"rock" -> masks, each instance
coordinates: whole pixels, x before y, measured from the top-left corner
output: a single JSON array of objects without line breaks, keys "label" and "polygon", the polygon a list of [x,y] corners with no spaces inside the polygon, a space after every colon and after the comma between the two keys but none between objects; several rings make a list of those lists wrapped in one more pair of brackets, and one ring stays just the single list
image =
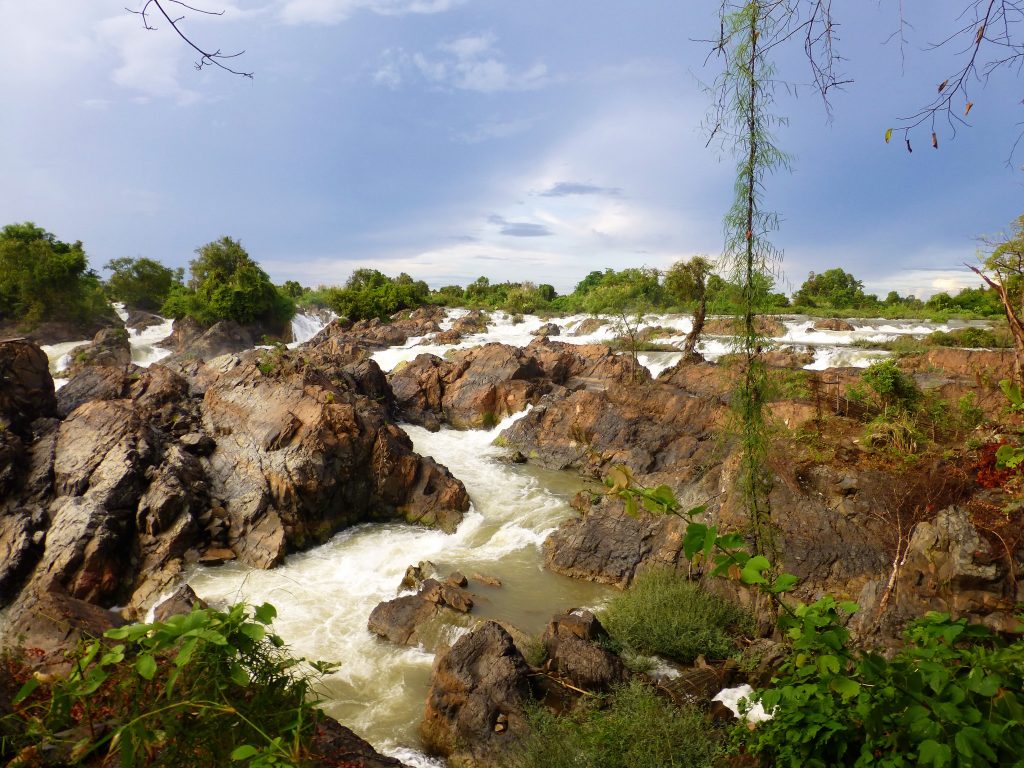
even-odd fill
[{"label": "rock", "polygon": [[763,362],[768,366],[793,369],[801,369],[814,362],[815,354],[810,348],[783,347],[778,349],[772,349],[762,355]]},{"label": "rock", "polygon": [[771,681],[787,657],[789,652],[785,644],[766,638],[756,638],[743,649],[741,667],[746,670],[747,682],[756,689],[762,689],[768,687]]},{"label": "rock", "polygon": [[534,336],[542,337],[553,336],[557,336],[561,335],[562,331],[561,327],[555,323],[550,322],[542,325],[535,331],[533,333]]},{"label": "rock", "polygon": [[90,366],[108,366],[123,367],[131,364],[131,352],[128,331],[122,327],[101,329],[94,337],[91,342],[75,349],[71,355],[72,360],[65,377],[73,377],[77,371]]},{"label": "rock", "polygon": [[210,455],[216,448],[216,441],[208,435],[198,432],[190,432],[179,438],[179,444],[187,451],[197,456],[206,457]]},{"label": "rock", "polygon": [[572,336],[582,336],[591,335],[607,324],[607,321],[599,318],[587,318],[578,323],[571,333]]},{"label": "rock", "polygon": [[452,571],[445,580],[446,583],[455,587],[464,588],[467,586],[468,582],[467,578],[459,571]]},{"label": "rock", "polygon": [[628,671],[620,658],[600,645],[610,640],[609,636],[592,612],[578,609],[554,617],[545,630],[542,639],[548,657],[554,670],[576,687],[593,691],[605,691],[628,680]]},{"label": "rock", "polygon": [[125,323],[126,327],[137,331],[141,331],[154,326],[161,325],[166,322],[165,318],[144,310],[129,308],[126,310],[128,317]]},{"label": "rock", "polygon": [[155,606],[153,613],[153,622],[166,622],[172,615],[188,614],[197,606],[204,609],[208,607],[207,603],[197,596],[189,585],[183,583],[175,592]]},{"label": "rock", "polygon": [[426,748],[431,753],[448,757],[450,766],[492,766],[509,751],[510,745],[529,733],[525,708],[530,699],[529,668],[509,634],[495,622],[487,621],[459,639],[450,650],[435,661],[423,720],[420,731]]},{"label": "rock", "polygon": [[[707,320],[704,327],[704,334],[716,336],[735,336],[740,330],[738,321],[733,318],[717,318]],[[777,338],[785,335],[785,327],[781,320],[773,316],[767,315],[758,315],[755,319],[755,328],[758,334],[771,338]]]},{"label": "rock", "polygon": [[101,637],[106,630],[125,625],[125,620],[116,613],[93,604],[67,595],[59,590],[47,591],[30,590],[23,593],[10,612],[5,630],[8,637],[19,638],[20,647],[41,649],[45,654],[44,663],[58,667],[67,665],[64,655],[69,648],[73,648],[80,639]]},{"label": "rock", "polygon": [[361,393],[374,371],[383,383],[379,369],[371,360],[349,362],[331,355],[310,360],[306,351],[281,352],[276,369],[263,373],[257,353],[250,353],[208,386],[202,404],[204,432],[215,437],[218,446],[204,462],[213,495],[225,500],[230,529],[228,542],[244,563],[267,568],[279,562],[287,552],[323,542],[339,529],[362,521],[400,518],[453,531],[470,503],[464,487],[445,468],[414,453],[408,435],[389,421],[385,405]]},{"label": "rock", "polygon": [[464,335],[479,333],[485,333],[487,330],[489,318],[485,313],[479,310],[472,310],[466,315],[455,320],[452,325],[452,330]]},{"label": "rock", "polygon": [[79,368],[65,385],[57,393],[58,413],[64,419],[84,403],[97,400],[114,400],[124,398],[127,394],[130,377],[139,373],[142,369],[134,366],[128,367],[95,366]]},{"label": "rock", "polygon": [[406,595],[378,604],[371,613],[367,623],[369,631],[383,638],[400,645],[413,645],[420,643],[427,645],[436,645],[440,638],[440,624],[462,624],[458,614],[466,614],[471,610],[473,602],[468,592],[456,586],[431,579],[425,579],[419,592],[414,595]]},{"label": "rock", "polygon": [[410,768],[396,759],[382,755],[367,742],[332,718],[321,713],[317,720],[311,748],[310,764],[311,768],[337,768],[342,765],[346,768]]},{"label": "rock", "polygon": [[437,333],[431,338],[432,343],[441,345],[458,344],[462,339],[462,334],[456,330],[452,329],[450,330]]},{"label": "rock", "polygon": [[475,571],[472,575],[473,580],[490,587],[498,588],[502,587],[502,581],[496,577],[484,574]]},{"label": "rock", "polygon": [[436,575],[437,571],[436,567],[431,561],[421,561],[416,565],[412,565],[408,566],[399,586],[399,591],[410,590],[418,590],[426,579],[431,578]]},{"label": "rock", "polygon": [[18,509],[0,515],[0,606],[9,603],[16,595],[22,584],[35,565],[43,551],[42,540],[37,540],[36,534],[40,533],[43,521],[36,516],[35,520],[27,510]]},{"label": "rock", "polygon": [[0,341],[0,381],[4,382],[0,390],[0,428],[6,428],[23,438],[31,438],[31,424],[36,418],[56,416],[57,406],[53,381],[49,371],[48,358],[38,346],[24,339]]},{"label": "rock", "polygon": [[822,318],[815,321],[812,326],[813,330],[826,331],[831,331],[850,332],[855,330],[855,327],[847,321],[837,318]]},{"label": "rock", "polygon": [[681,518],[657,516],[641,511],[636,518],[627,514],[621,503],[605,503],[582,517],[566,521],[546,539],[543,546],[546,566],[555,573],[609,584],[622,588],[628,587],[641,569],[655,563],[673,570],[686,563],[681,546],[686,525]]}]

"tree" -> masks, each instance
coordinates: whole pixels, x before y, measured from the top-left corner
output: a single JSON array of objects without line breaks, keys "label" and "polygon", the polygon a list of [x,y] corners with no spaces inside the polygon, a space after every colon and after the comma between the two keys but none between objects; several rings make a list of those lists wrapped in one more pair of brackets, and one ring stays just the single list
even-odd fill
[{"label": "tree", "polygon": [[162,306],[174,285],[183,283],[183,269],[173,270],[151,259],[123,257],[109,261],[104,267],[112,273],[106,284],[108,295],[130,307],[150,311],[158,311]]},{"label": "tree", "polygon": [[59,240],[52,234],[30,222],[5,226],[0,232],[0,319],[14,319],[27,328],[32,328],[44,321],[90,322],[101,316],[110,314],[110,307],[102,292],[98,276],[88,268],[88,261],[81,241],[67,243]]},{"label": "tree", "polygon": [[677,261],[666,273],[664,279],[664,287],[667,294],[681,303],[693,305],[692,327],[684,341],[683,354],[690,359],[696,355],[696,346],[704,327],[707,307],[707,278],[711,273],[711,264],[704,256],[695,256],[688,261]]},{"label": "tree", "polygon": [[808,307],[829,307],[835,309],[843,309],[858,308],[870,303],[874,297],[867,296],[863,290],[863,283],[852,275],[840,268],[833,268],[816,275],[813,271],[793,296],[795,304]]},{"label": "tree", "polygon": [[266,274],[248,254],[238,241],[226,236],[196,249],[197,258],[190,262],[190,278],[188,286],[179,286],[172,289],[163,307],[163,314],[177,319],[188,315],[203,325],[211,325],[221,320],[230,320],[243,324],[262,324],[275,331],[281,330],[295,312],[294,302],[276,289]]},{"label": "tree", "polygon": [[984,264],[986,270],[994,273],[995,277],[991,277],[974,265],[966,265],[981,277],[1000,299],[1014,341],[1015,359],[1015,379],[1018,384],[1024,384],[1022,369],[1024,365],[1024,213],[1012,223],[1010,233],[1002,238],[989,241],[990,253]]}]

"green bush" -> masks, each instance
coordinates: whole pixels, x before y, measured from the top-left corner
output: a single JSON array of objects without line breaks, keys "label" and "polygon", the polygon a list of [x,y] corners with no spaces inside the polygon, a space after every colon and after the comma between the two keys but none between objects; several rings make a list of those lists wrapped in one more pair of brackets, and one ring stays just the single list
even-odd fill
[{"label": "green bush", "polygon": [[64,321],[88,323],[102,317],[115,317],[104,294],[98,277],[89,267],[81,241],[70,244],[58,240],[55,236],[30,222],[5,226],[0,232],[0,320],[11,319],[30,329],[45,321]]},{"label": "green bush", "polygon": [[147,258],[132,258],[124,257],[112,260],[104,266],[113,273],[106,283],[107,292],[114,300],[122,302],[128,307],[157,312],[164,304],[173,286],[180,285],[183,278],[183,269],[172,270],[157,262]]},{"label": "green bush", "polygon": [[875,394],[882,408],[897,407],[912,411],[920,400],[922,394],[913,378],[901,370],[895,361],[888,359],[871,364],[861,374],[861,379]]},{"label": "green bush", "polygon": [[702,589],[694,583],[665,571],[653,570],[638,577],[627,591],[613,598],[600,617],[610,636],[624,647],[641,654],[656,654],[684,663],[689,663],[702,654],[709,658],[724,658],[736,650],[736,638],[753,630],[753,621],[749,614],[736,604]]},{"label": "green bush", "polygon": [[269,767],[301,765],[307,756],[319,715],[314,687],[318,675],[332,666],[319,663],[308,665],[288,655],[280,638],[268,631],[276,612],[268,603],[254,609],[238,604],[225,612],[199,608],[161,623],[132,625],[108,631],[103,639],[84,642],[70,657],[71,673],[48,683],[30,675],[13,700],[11,712],[2,718],[0,757],[10,759],[28,747],[63,757],[59,765],[98,765],[107,753],[123,768],[149,766],[222,768],[229,765]]},{"label": "green bush", "polygon": [[532,732],[507,760],[505,768],[702,768],[720,765],[722,756],[721,734],[707,722],[703,714],[694,708],[678,708],[658,695],[646,684],[635,682],[616,690],[605,699],[585,701],[568,715],[556,716],[544,710],[536,710],[531,717]]},{"label": "green bush", "polygon": [[905,645],[890,658],[871,652],[851,653],[846,647],[849,633],[837,623],[833,605],[801,606],[790,636],[794,650],[769,689],[760,693],[762,705],[775,716],[752,731],[740,727],[736,736],[750,752],[776,768],[823,768],[835,766],[898,768],[913,766],[968,767],[1021,765],[1024,746],[1024,641],[1006,642],[984,626],[951,620],[947,614],[932,613],[914,623],[905,635]]},{"label": "green bush", "polygon": [[295,313],[295,302],[275,287],[266,274],[242,247],[240,243],[229,237],[223,237],[196,250],[198,257],[190,263],[190,280],[188,286],[176,286],[171,289],[162,309],[164,315],[175,318],[190,317],[203,325],[211,325],[221,320],[231,320],[243,324],[261,323],[274,328],[283,328]]},{"label": "green bush", "polygon": [[429,288],[425,282],[413,280],[408,274],[402,273],[396,278],[391,278],[375,269],[358,269],[350,276],[344,288],[319,289],[328,306],[340,316],[355,321],[376,318],[384,320],[400,310],[420,307],[426,304],[429,296]]}]

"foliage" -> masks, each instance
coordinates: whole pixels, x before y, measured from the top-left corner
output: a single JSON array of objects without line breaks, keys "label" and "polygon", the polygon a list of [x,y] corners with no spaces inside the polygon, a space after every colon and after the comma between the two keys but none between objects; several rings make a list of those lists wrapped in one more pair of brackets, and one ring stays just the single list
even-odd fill
[{"label": "foliage", "polygon": [[825,306],[837,309],[857,308],[872,304],[877,304],[877,297],[866,295],[863,291],[863,283],[852,275],[840,268],[833,268],[818,274],[811,272],[808,278],[794,294],[793,302],[798,305],[809,307]]},{"label": "foliage", "polygon": [[313,702],[316,677],[332,668],[319,662],[308,665],[288,655],[280,638],[268,630],[276,613],[272,605],[264,604],[254,609],[238,604],[225,612],[196,608],[189,614],[170,617],[166,622],[130,625],[108,631],[102,640],[85,641],[70,658],[72,669],[67,676],[44,684],[38,676],[29,678],[15,697],[13,713],[4,718],[17,735],[0,747],[7,757],[26,747],[69,750],[71,766],[89,764],[90,759],[110,751],[123,767],[154,766],[299,766],[307,755],[319,714]]},{"label": "foliage", "polygon": [[506,768],[709,768],[722,764],[721,737],[697,708],[678,708],[658,695],[646,684],[637,681],[617,689],[605,698],[585,701],[568,715],[556,716],[538,708],[531,715],[531,733],[505,764]]},{"label": "foliage", "polygon": [[230,320],[243,324],[263,323],[279,329],[295,314],[295,304],[289,297],[277,290],[266,274],[237,241],[229,237],[223,237],[197,249],[197,258],[190,262],[190,279],[187,286],[177,286],[172,289],[162,309],[163,314],[176,319],[188,316],[204,325],[211,325],[221,320]]},{"label": "foliage", "polygon": [[163,306],[173,286],[182,284],[183,276],[183,269],[172,270],[153,260],[144,257],[136,258],[123,257],[109,261],[104,267],[112,273],[106,284],[107,293],[112,299],[122,302],[128,307],[151,311],[157,311]]},{"label": "foliage", "polygon": [[905,645],[890,659],[871,651],[851,652],[847,647],[848,633],[841,625],[839,612],[854,606],[821,601],[813,606],[799,606],[787,632],[794,649],[770,688],[760,694],[760,703],[775,716],[742,736],[748,750],[780,768],[828,766],[986,766],[1017,765],[1024,748],[1024,641],[1008,644],[985,626],[969,624],[966,619],[952,620],[948,614],[932,613],[913,623],[905,635]]},{"label": "foliage", "polygon": [[876,652],[851,647],[846,618],[858,609],[855,602],[840,602],[827,595],[810,604],[789,604],[781,598],[798,582],[794,575],[775,572],[767,558],[745,552],[743,538],[694,521],[703,509],[684,511],[667,486],[651,489],[636,486],[627,472],[620,470],[606,481],[634,512],[638,503],[653,512],[680,515],[689,521],[684,538],[684,553],[692,563],[707,563],[712,575],[724,576],[752,586],[773,599],[780,612],[778,623],[790,646],[790,653],[769,688],[753,696],[773,717],[754,728],[737,727],[735,742],[767,764],[784,768],[824,768],[837,765],[898,767],[923,765],[952,767],[1018,765],[1024,746],[1024,640],[1007,641],[983,625],[969,624],[966,619],[953,620],[948,614],[931,613],[911,624],[905,635],[905,644],[889,658]]},{"label": "foliage", "polygon": [[627,591],[613,598],[601,615],[601,621],[615,640],[623,646],[639,654],[655,654],[684,663],[691,663],[701,653],[709,658],[721,659],[736,651],[736,638],[750,634],[754,630],[750,615],[737,605],[721,597],[711,594],[687,579],[662,570],[655,570],[639,575]]},{"label": "foliage", "polygon": [[894,360],[886,359],[872,364],[861,373],[861,379],[873,392],[878,403],[883,409],[898,408],[912,411],[921,399],[921,392],[913,378],[902,371]]},{"label": "foliage", "polygon": [[355,321],[376,318],[384,320],[400,310],[420,307],[427,303],[430,290],[424,281],[416,281],[406,273],[400,273],[396,278],[392,278],[374,269],[363,268],[353,272],[343,288],[333,288],[323,289],[327,305],[340,316]]},{"label": "foliage", "polygon": [[31,328],[45,321],[89,322],[99,317],[112,314],[96,274],[88,268],[88,261],[81,242],[66,243],[31,222],[4,226],[0,233],[0,320],[13,319],[26,328]]}]

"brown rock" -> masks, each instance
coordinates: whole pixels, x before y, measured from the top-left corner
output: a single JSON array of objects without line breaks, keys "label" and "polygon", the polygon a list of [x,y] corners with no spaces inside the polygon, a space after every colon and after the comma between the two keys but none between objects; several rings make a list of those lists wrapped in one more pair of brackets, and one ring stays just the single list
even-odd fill
[{"label": "brown rock", "polygon": [[586,610],[578,609],[554,617],[545,630],[542,641],[554,670],[561,676],[568,679],[573,685],[586,690],[605,691],[628,680],[628,672],[620,658],[603,647],[601,643],[609,640],[608,634],[593,613]]},{"label": "brown rock", "polygon": [[73,376],[75,372],[85,367],[94,366],[110,366],[123,367],[131,364],[131,354],[128,331],[122,327],[103,328],[95,335],[91,342],[75,349],[71,355],[72,361],[66,376]]},{"label": "brown rock", "polygon": [[822,330],[848,332],[855,330],[854,326],[847,321],[837,318],[822,318],[815,321],[811,327],[815,330]]},{"label": "brown rock", "polygon": [[607,321],[599,318],[586,318],[575,327],[571,333],[572,336],[583,336],[592,334],[608,323]]},{"label": "brown rock", "polygon": [[25,438],[30,437],[30,423],[38,418],[56,415],[56,401],[53,381],[49,371],[48,359],[39,347],[29,341],[17,340],[0,341],[0,378],[3,382],[0,392],[0,425]]},{"label": "brown rock", "polygon": [[[507,753],[511,743],[523,737],[529,730],[524,708],[530,699],[529,668],[509,634],[495,622],[487,621],[459,639],[448,653],[437,658],[432,675],[421,732],[424,743],[429,752],[448,757],[452,765],[473,766],[493,765],[500,756]],[[500,721],[504,728],[496,729]]]}]

